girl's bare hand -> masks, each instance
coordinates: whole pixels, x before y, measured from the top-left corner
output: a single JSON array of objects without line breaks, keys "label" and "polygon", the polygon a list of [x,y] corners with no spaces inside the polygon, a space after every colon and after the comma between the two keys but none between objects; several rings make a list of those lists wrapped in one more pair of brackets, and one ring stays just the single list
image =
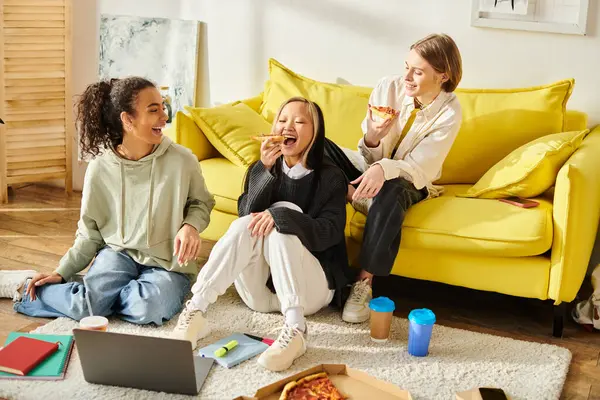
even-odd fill
[{"label": "girl's bare hand", "polygon": [[281,142],[275,142],[270,138],[261,142],[261,156],[260,160],[267,170],[270,170],[281,155]]},{"label": "girl's bare hand", "polygon": [[51,273],[53,274],[37,273],[29,282],[27,287],[26,294],[30,297],[32,301],[36,300],[35,289],[40,286],[47,284],[54,284],[62,282],[62,276],[56,272]]},{"label": "girl's bare hand", "polygon": [[369,147],[377,147],[382,139],[389,133],[392,126],[395,122],[397,118],[397,113],[392,118],[386,119],[382,121],[374,121],[370,104],[369,106],[368,114],[371,121],[373,122],[369,124],[368,132],[365,136],[365,144]]}]

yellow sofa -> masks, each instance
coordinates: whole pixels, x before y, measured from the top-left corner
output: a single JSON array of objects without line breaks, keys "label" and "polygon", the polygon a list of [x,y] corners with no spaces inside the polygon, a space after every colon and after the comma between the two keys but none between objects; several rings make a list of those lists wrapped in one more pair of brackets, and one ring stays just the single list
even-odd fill
[{"label": "yellow sofa", "polygon": [[[554,187],[537,197],[540,207],[523,209],[493,199],[467,198],[461,196],[493,165],[509,152],[531,138],[511,143],[506,134],[493,133],[491,138],[479,133],[500,124],[499,120],[479,118],[475,121],[472,105],[482,103],[490,91],[464,91],[457,93],[463,106],[464,122],[454,148],[448,157],[440,183],[446,188],[442,196],[421,202],[409,210],[404,223],[402,243],[391,274],[517,296],[544,300],[553,299],[555,305],[554,336],[561,336],[565,303],[574,299],[584,279],[596,233],[600,212],[600,126],[592,130],[559,170]],[[209,227],[200,235],[204,239],[217,241],[237,217],[236,200],[241,193],[245,167],[236,165],[220,154],[190,117],[180,115],[169,134],[175,141],[191,148],[198,157],[208,188],[217,199]],[[348,205],[346,233],[350,262],[356,266],[366,217]],[[563,112],[562,130],[585,130],[587,123],[586,114],[565,109],[573,82],[561,107]],[[257,113],[264,115],[273,78],[273,72],[265,91],[255,98],[242,101]],[[352,131],[353,137],[337,132],[327,132],[330,138],[345,145],[358,142],[361,133],[359,128]],[[517,120],[512,121],[513,130],[518,130],[523,116],[507,112],[500,117],[505,122],[516,115]],[[545,124],[534,118],[522,124]],[[505,93],[510,91],[493,91],[492,97]],[[356,90],[336,84],[345,92]],[[466,143],[465,138],[472,142],[481,140],[480,145]],[[474,157],[472,152],[481,153],[481,158]],[[308,91],[300,90],[299,94],[310,95]],[[466,158],[468,162],[466,169],[463,165]],[[294,78],[309,80],[301,76]],[[499,109],[496,102],[493,109]]]}]

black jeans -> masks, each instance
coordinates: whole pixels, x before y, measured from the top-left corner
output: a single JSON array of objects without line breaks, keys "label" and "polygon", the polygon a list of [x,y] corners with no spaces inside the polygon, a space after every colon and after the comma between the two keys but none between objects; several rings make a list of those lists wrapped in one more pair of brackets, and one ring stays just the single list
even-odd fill
[{"label": "black jeans", "polygon": [[[361,268],[376,276],[388,276],[391,271],[400,246],[402,225],[407,211],[411,206],[427,198],[428,194],[427,187],[419,190],[410,182],[403,178],[396,178],[385,182],[379,193],[375,196],[367,216],[359,260]],[[351,181],[357,178],[362,174],[350,161],[339,147],[332,141],[326,138],[325,149],[325,156],[331,159],[337,166],[343,170],[347,178]]]}]

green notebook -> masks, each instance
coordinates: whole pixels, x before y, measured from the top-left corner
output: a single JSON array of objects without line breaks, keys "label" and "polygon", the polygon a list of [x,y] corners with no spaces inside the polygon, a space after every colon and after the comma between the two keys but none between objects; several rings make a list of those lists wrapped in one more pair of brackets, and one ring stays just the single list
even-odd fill
[{"label": "green notebook", "polygon": [[0,379],[19,379],[42,380],[60,380],[64,378],[73,347],[74,341],[72,335],[60,335],[38,334],[15,332],[11,332],[8,337],[4,345],[6,346],[18,337],[23,336],[55,343],[60,341],[59,349],[36,367],[25,376],[21,376],[7,373],[0,371]]}]

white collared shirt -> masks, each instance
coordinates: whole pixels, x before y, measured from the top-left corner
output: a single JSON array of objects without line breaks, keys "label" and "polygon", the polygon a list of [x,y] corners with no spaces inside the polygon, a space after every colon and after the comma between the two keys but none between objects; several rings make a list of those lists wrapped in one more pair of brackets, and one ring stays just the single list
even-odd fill
[{"label": "white collared shirt", "polygon": [[300,179],[304,177],[312,172],[312,170],[308,169],[300,162],[290,168],[284,160],[282,160],[282,172],[292,179]]},{"label": "white collared shirt", "polygon": [[[454,93],[442,91],[434,101],[423,109],[418,111],[412,126],[400,144],[392,160],[392,152],[401,135],[403,128],[415,107],[413,98],[405,94],[404,80],[403,76],[390,76],[380,80],[370,95],[369,105],[389,106],[399,111],[399,115],[396,122],[392,126],[389,133],[382,139],[377,147],[371,148],[364,143],[364,136],[359,140],[358,151],[368,166],[378,164],[383,168],[386,180],[402,177],[413,183],[417,189],[428,188],[431,193],[436,193],[433,184],[441,175],[442,166],[451,148],[458,133],[462,120],[461,106]],[[369,119],[368,112],[361,125],[364,135],[373,122]]]}]

